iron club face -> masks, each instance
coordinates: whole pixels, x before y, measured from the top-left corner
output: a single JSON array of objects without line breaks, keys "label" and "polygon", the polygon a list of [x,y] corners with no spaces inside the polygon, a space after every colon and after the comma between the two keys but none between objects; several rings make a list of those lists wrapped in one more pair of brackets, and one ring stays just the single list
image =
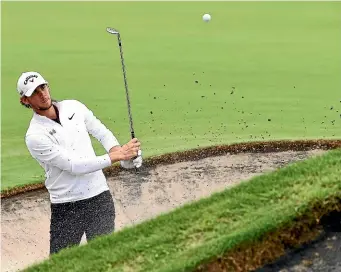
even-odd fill
[{"label": "iron club face", "polygon": [[113,34],[118,34],[120,33],[116,30],[110,27],[107,27],[106,30],[108,33]]}]

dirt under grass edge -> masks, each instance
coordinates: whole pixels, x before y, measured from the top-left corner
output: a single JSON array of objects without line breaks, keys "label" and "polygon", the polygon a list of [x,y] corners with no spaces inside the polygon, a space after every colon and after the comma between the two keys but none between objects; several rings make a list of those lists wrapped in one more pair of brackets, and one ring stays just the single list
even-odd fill
[{"label": "dirt under grass edge", "polygon": [[[152,156],[144,159],[143,168],[152,168],[161,165],[173,164],[175,163],[189,161],[194,161],[213,156],[219,156],[227,154],[250,153],[282,152],[287,151],[305,151],[317,149],[326,150],[341,148],[341,140],[315,139],[317,140],[287,140],[265,141],[246,142],[223,145],[218,145],[192,149],[184,151],[174,152],[156,156]],[[46,190],[44,183],[41,181],[37,183],[14,187],[9,189],[5,189],[1,191],[0,198],[6,198],[31,191]],[[103,171],[106,177],[113,176],[122,171],[127,171],[118,164],[113,165],[113,166],[103,169]]]},{"label": "dirt under grass edge", "polygon": [[[338,196],[333,196],[322,201],[317,201],[310,206],[304,213],[290,222],[274,231],[264,234],[263,237],[256,242],[249,243],[247,242],[240,244],[222,256],[218,256],[207,262],[198,266],[194,271],[197,272],[225,272],[229,271],[238,272],[244,272],[255,271],[269,264],[277,261],[287,255],[290,251],[303,246],[308,245],[316,240],[322,235],[324,231],[330,227],[337,228],[340,232],[341,200],[341,194]],[[336,219],[338,222],[338,226],[332,226]]]}]

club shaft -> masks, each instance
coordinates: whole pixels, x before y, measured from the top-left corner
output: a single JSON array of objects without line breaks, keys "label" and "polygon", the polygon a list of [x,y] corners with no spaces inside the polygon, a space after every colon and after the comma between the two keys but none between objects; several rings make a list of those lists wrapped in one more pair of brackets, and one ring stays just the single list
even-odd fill
[{"label": "club shaft", "polygon": [[131,111],[130,100],[129,96],[128,85],[126,75],[126,71],[124,61],[122,45],[122,44],[119,32],[117,35],[118,43],[120,51],[121,62],[123,74],[125,88],[127,104],[128,108],[128,114],[130,126],[130,131],[132,139],[133,138],[135,138],[135,135],[133,127],[133,121]]}]

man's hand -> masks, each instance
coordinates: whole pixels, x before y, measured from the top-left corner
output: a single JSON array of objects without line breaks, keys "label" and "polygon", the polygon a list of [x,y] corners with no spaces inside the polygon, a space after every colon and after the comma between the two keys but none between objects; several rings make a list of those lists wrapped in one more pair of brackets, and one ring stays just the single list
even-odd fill
[{"label": "man's hand", "polygon": [[143,151],[139,150],[137,158],[132,161],[133,164],[135,168],[140,168],[142,165],[143,160],[142,157],[142,152]]},{"label": "man's hand", "polygon": [[140,152],[138,156],[134,159],[128,160],[122,160],[121,162],[121,166],[126,169],[131,169],[135,168],[136,169],[141,167],[142,165],[143,160],[142,157],[142,152]]},{"label": "man's hand", "polygon": [[141,143],[135,138],[129,142],[125,145],[121,147],[127,151],[127,152],[132,149],[134,150],[134,155],[136,156],[131,156],[128,158],[120,160],[121,166],[126,169],[139,168],[142,166],[143,159],[142,158],[142,152],[140,148],[141,147]]},{"label": "man's hand", "polygon": [[123,161],[130,160],[137,157],[140,149],[141,144],[138,139],[135,138],[131,140],[126,144],[124,144],[121,148],[120,146],[116,146],[110,149],[109,154],[112,163],[119,161]]}]

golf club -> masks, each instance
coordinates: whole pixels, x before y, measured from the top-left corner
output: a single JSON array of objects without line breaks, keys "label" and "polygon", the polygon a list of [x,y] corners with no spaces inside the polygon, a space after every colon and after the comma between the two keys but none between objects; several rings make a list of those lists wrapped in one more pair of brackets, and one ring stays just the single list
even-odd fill
[{"label": "golf club", "polygon": [[108,33],[113,34],[117,36],[118,43],[120,51],[121,62],[123,74],[125,88],[127,104],[128,106],[128,114],[130,126],[130,131],[132,139],[136,137],[135,136],[133,125],[133,121],[131,111],[130,101],[129,96],[128,85],[126,75],[126,71],[124,61],[122,45],[120,34],[117,30],[110,27],[107,27],[106,29]]},{"label": "golf club", "polygon": [[[120,34],[117,30],[110,27],[107,27],[106,29],[108,33],[112,34],[117,35],[117,38],[120,51],[121,62],[123,74],[125,88],[127,104],[128,108],[128,114],[130,126],[130,131],[132,140],[134,137],[135,139],[135,134],[133,126],[133,121],[131,111],[130,100],[129,96],[128,85],[126,75],[126,71],[124,61],[122,45]],[[141,154],[141,151],[139,149],[138,156],[142,155]],[[138,158],[136,157],[132,158],[134,159]],[[137,168],[134,169],[137,171]]]}]

